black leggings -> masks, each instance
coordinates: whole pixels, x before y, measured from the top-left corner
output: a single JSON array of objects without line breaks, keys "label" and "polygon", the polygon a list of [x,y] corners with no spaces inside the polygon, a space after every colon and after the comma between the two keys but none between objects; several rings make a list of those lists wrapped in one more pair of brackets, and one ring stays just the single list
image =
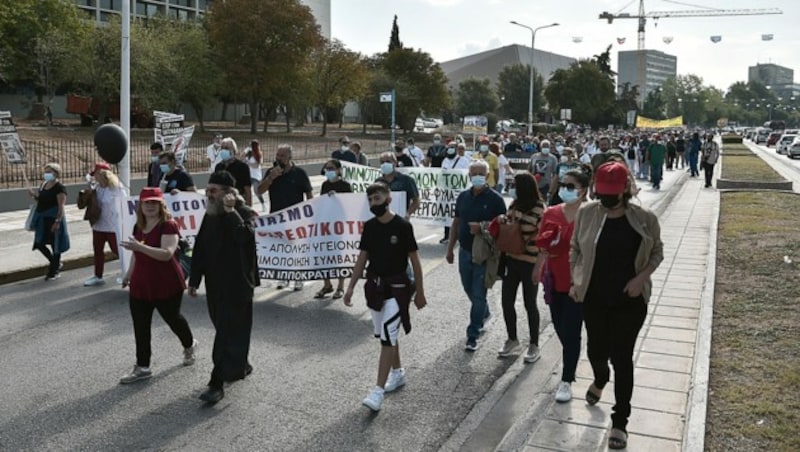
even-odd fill
[{"label": "black leggings", "polygon": [[166,300],[154,301],[141,300],[130,298],[129,303],[134,329],[136,345],[137,366],[149,368],[151,355],[151,328],[153,311],[157,310],[164,321],[178,337],[183,347],[188,349],[193,343],[193,336],[187,321],[180,313],[180,309],[183,292]]},{"label": "black leggings", "polygon": [[506,269],[502,284],[502,309],[509,340],[518,340],[516,321],[517,317],[515,307],[518,286],[522,283],[524,306],[527,313],[531,344],[538,345],[540,317],[536,302],[538,286],[533,284],[531,275],[535,264],[506,257],[505,262]]},{"label": "black leggings", "polygon": [[52,253],[51,251],[45,243],[36,243],[33,248],[39,251],[48,259],[49,263],[47,276],[53,276],[59,271],[61,254],[59,253]]},{"label": "black leggings", "polygon": [[584,302],[584,319],[587,332],[587,354],[594,373],[594,384],[599,389],[603,389],[610,378],[609,359],[614,368],[614,381],[615,403],[611,417],[613,427],[625,431],[631,411],[631,401],[634,384],[633,354],[636,340],[647,314],[647,303],[641,297],[634,299],[621,299],[618,305],[611,307],[606,304],[606,300],[588,300]]}]

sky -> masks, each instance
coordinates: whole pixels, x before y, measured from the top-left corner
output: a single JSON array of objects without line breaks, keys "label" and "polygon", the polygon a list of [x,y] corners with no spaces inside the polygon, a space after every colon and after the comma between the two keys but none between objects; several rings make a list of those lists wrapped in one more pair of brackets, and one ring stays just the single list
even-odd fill
[{"label": "sky", "polygon": [[[637,19],[615,20],[612,25],[597,17],[603,12],[637,14],[639,0],[331,0],[332,37],[341,40],[349,49],[370,55],[387,50],[393,17],[397,14],[401,40],[405,46],[423,50],[440,62],[512,44],[530,45],[531,31],[508,23],[513,20],[533,28],[557,22],[559,26],[536,32],[535,48],[575,58],[589,58],[604,51],[612,43],[612,69],[617,69],[617,50],[637,50]],[[772,63],[794,69],[796,83],[800,83],[800,34],[796,27],[800,16],[800,0],[645,0],[645,11],[779,8],[783,15],[676,18],[649,19],[645,30],[646,48],[677,55],[678,75],[695,74],[703,78],[704,83],[725,90],[735,81],[747,81],[748,67],[760,63]],[[761,34],[773,34],[773,41],[762,41]],[[711,43],[710,36],[722,36],[720,43]],[[616,39],[625,37],[625,43],[619,46]],[[672,37],[672,42],[667,45],[663,39]]]}]

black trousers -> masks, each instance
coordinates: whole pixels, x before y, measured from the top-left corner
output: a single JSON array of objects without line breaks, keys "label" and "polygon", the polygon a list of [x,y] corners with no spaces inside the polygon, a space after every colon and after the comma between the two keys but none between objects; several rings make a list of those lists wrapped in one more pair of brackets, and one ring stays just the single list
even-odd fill
[{"label": "black trousers", "polygon": [[184,349],[193,345],[193,336],[187,321],[180,313],[183,292],[169,299],[155,302],[130,298],[129,303],[134,329],[136,345],[137,366],[149,368],[151,355],[151,328],[153,311],[157,310],[164,321],[178,337]]},{"label": "black trousers", "polygon": [[705,187],[711,187],[712,177],[713,179],[714,167],[715,165],[704,162],[703,161],[702,166],[705,177]]},{"label": "black trousers", "polygon": [[210,386],[221,387],[224,381],[233,381],[245,378],[249,364],[248,359],[252,326],[253,298],[253,292],[252,288],[236,290],[229,286],[216,281],[210,281],[206,278],[206,296],[209,315],[216,332],[212,352],[212,359],[214,366],[212,372]]},{"label": "black trousers", "polygon": [[61,253],[52,253],[51,251],[45,243],[38,243],[33,246],[49,261],[48,270],[47,276],[50,277],[54,276],[58,273],[60,265],[61,257]]},{"label": "black trousers", "polygon": [[615,403],[611,417],[613,427],[625,431],[631,411],[631,401],[634,383],[633,355],[636,339],[647,315],[647,303],[641,297],[634,299],[628,298],[621,300],[613,307],[606,304],[606,300],[588,300],[584,302],[584,317],[587,333],[587,352],[594,375],[594,385],[601,390],[610,379],[609,360],[614,368],[614,381]]},{"label": "black trousers", "polygon": [[528,324],[530,335],[530,343],[538,346],[540,317],[536,302],[538,286],[534,285],[531,278],[534,265],[535,264],[506,257],[505,262],[505,275],[502,282],[502,310],[509,340],[518,340],[516,321],[517,317],[515,307],[518,285],[522,285],[523,298],[524,306],[527,312]]}]

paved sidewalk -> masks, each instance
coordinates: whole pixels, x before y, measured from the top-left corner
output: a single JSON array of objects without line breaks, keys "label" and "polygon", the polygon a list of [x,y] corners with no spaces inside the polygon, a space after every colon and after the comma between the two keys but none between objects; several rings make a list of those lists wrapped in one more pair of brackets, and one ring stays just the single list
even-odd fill
[{"label": "paved sidewalk", "polygon": [[[701,314],[710,312],[707,304],[713,302],[713,272],[715,252],[716,222],[718,216],[719,194],[716,190],[703,188],[702,177],[689,179],[660,218],[665,259],[653,276],[654,286],[647,317],[635,349],[635,384],[629,430],[628,451],[659,451],[702,450],[702,442],[697,443],[697,434],[690,435],[691,423],[699,423],[704,433],[705,411],[705,394],[692,395],[693,386],[705,392],[707,382],[708,352],[706,341],[710,338],[710,317]],[[593,377],[584,342],[571,402],[563,404],[552,402],[526,442],[525,450],[603,450],[607,448],[607,436],[610,429],[610,415],[614,400],[613,381],[606,386],[601,402],[593,408],[585,403],[584,395]],[[712,267],[711,280],[707,282],[707,268]],[[691,412],[692,422],[687,422]]]}]

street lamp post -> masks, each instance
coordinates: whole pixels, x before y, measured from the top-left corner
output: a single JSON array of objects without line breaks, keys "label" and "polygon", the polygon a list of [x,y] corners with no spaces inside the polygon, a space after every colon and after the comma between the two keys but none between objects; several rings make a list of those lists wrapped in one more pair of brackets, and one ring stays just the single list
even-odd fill
[{"label": "street lamp post", "polygon": [[537,30],[558,26],[560,23],[554,23],[547,25],[534,28],[511,20],[510,23],[527,29],[532,32],[532,36],[530,54],[530,80],[528,118],[528,136],[532,135],[533,113],[534,80],[534,55],[535,37]]}]

